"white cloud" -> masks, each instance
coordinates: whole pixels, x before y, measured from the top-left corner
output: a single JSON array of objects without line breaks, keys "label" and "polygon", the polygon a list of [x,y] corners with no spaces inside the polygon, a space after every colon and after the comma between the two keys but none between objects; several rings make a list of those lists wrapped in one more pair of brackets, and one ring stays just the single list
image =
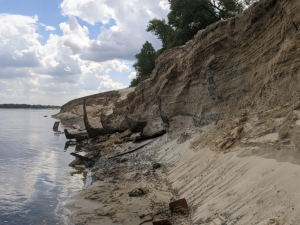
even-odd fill
[{"label": "white cloud", "polygon": [[108,91],[108,90],[124,88],[126,87],[125,85],[117,81],[113,81],[108,74],[112,70],[120,72],[125,72],[123,71],[129,72],[131,71],[129,67],[124,63],[121,62],[117,60],[111,60],[113,61],[101,62],[103,63],[90,62],[82,61],[82,67],[81,67],[84,75],[80,77],[80,81],[79,81],[77,86],[83,89],[88,90]]},{"label": "white cloud", "polygon": [[48,40],[45,45],[40,48],[41,53],[40,62],[42,66],[34,70],[35,74],[52,75],[50,76],[62,77],[78,75],[82,73],[80,66],[78,62],[78,57],[73,57],[75,47],[73,46],[72,48],[66,45],[65,45],[67,38],[63,36],[61,37],[57,35],[51,34]]},{"label": "white cloud", "polygon": [[55,27],[51,26],[46,26],[45,29],[47,31],[55,31],[57,29]]},{"label": "white cloud", "polygon": [[82,59],[101,62],[108,60],[117,59],[134,60],[134,55],[138,53],[143,45],[147,40],[153,44],[156,49],[161,48],[161,42],[154,36],[150,33],[145,31],[147,27],[148,22],[155,17],[158,18],[162,18],[166,16],[166,12],[164,8],[166,5],[159,0],[148,1],[116,0],[104,1],[106,0],[64,0],[61,6],[63,14],[69,16],[76,16],[89,23],[94,24],[100,22],[104,24],[108,22],[109,18],[115,20],[115,25],[107,29],[103,27],[101,32],[96,40],[92,40],[85,52],[81,55]]},{"label": "white cloud", "polygon": [[72,71],[70,67],[67,66],[64,70],[70,72]]},{"label": "white cloud", "polygon": [[38,21],[38,17],[30,17],[5,14],[0,14],[0,57],[2,57],[2,61],[0,61],[0,92],[1,98],[0,103],[10,102],[35,104],[39,103],[54,104],[63,104],[74,98],[81,97],[85,94],[90,93],[96,93],[125,87],[125,85],[117,81],[111,79],[108,74],[112,71],[121,72],[131,72],[130,67],[122,61],[116,60],[109,60],[102,63],[83,60],[79,56],[78,52],[88,48],[91,42],[88,36],[89,32],[87,28],[79,25],[75,17],[70,17],[68,22],[59,24],[64,35],[60,36],[51,33],[45,45],[41,45],[38,40],[39,36],[36,32]]},{"label": "white cloud", "polygon": [[132,71],[128,77],[129,79],[133,79],[136,78],[136,71],[133,72]]},{"label": "white cloud", "polygon": [[113,17],[115,12],[114,9],[111,8],[107,5],[105,0],[64,0],[61,4],[62,11],[63,15],[74,16],[80,17],[83,20],[91,24],[94,24],[98,22],[102,22],[104,24],[108,23],[109,19]]},{"label": "white cloud", "polygon": [[151,10],[147,9],[146,11],[148,15],[152,18],[156,17],[155,16],[155,15]]},{"label": "white cloud", "polygon": [[[155,36],[145,31],[149,20],[166,16],[167,6],[167,1],[155,0],[151,1],[131,0],[65,0],[60,4],[63,15],[68,16],[68,21],[59,24],[59,29],[63,32],[61,36],[54,33],[50,34],[48,39],[43,46],[39,41],[38,27],[42,26],[46,31],[55,31],[55,27],[40,23],[37,16],[32,17],[19,15],[0,14],[0,103],[9,102],[37,104],[63,104],[72,99],[86,95],[126,87],[117,77],[112,78],[109,74],[119,74],[126,73],[125,80],[134,78],[137,74],[129,68],[128,61],[134,61],[134,55],[138,53],[146,40],[150,41],[156,48],[160,48],[161,43]],[[88,28],[78,23],[78,17],[90,24],[101,23],[105,25],[99,31],[98,39],[90,39]],[[115,25],[109,26],[112,22]]]},{"label": "white cloud", "polygon": [[88,28],[85,26],[81,27],[78,22],[74,16],[70,16],[68,23],[65,22],[60,24],[60,28],[63,32],[63,36],[61,37],[64,42],[63,44],[68,47],[72,50],[74,54],[78,53],[80,51],[87,49],[90,44],[89,33]]},{"label": "white cloud", "polygon": [[163,0],[159,2],[159,6],[164,10],[166,11],[170,11],[170,6],[167,0]]},{"label": "white cloud", "polygon": [[55,31],[56,29],[56,28],[52,26],[48,26],[42,23],[39,23],[39,25],[40,25],[44,27],[45,27],[45,31]]},{"label": "white cloud", "polygon": [[98,85],[98,90],[115,90],[124,88],[127,87],[122,84],[123,83],[117,82],[113,82],[113,81],[108,75],[104,75],[99,77],[102,81],[101,80],[99,87]]},{"label": "white cloud", "polygon": [[[0,70],[4,68],[11,67],[35,67],[39,66],[39,62],[38,57],[39,53],[38,50],[41,45],[37,39],[40,35],[35,32],[35,24],[39,18],[37,16],[31,17],[25,16],[4,14],[0,14]],[[9,75],[5,73],[0,73],[0,78],[4,76],[5,78],[9,78]]]}]

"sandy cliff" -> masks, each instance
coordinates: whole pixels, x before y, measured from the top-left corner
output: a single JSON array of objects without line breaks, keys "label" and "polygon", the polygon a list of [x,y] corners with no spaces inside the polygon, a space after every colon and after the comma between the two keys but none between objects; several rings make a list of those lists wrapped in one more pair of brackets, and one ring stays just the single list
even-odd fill
[{"label": "sandy cliff", "polygon": [[[300,87],[299,83],[300,59],[300,38],[299,29],[300,25],[299,2],[295,0],[290,1],[278,0],[274,1],[261,1],[234,18],[211,25],[207,29],[199,31],[195,38],[185,45],[164,52],[156,61],[156,67],[150,79],[143,82],[135,89],[107,92],[71,101],[63,106],[59,116],[71,118],[82,117],[82,107],[83,99],[86,99],[87,113],[98,122],[97,126],[101,126],[101,122],[115,124],[116,128],[123,122],[126,114],[132,114],[140,116],[147,120],[147,125],[144,129],[145,134],[157,124],[157,131],[173,126],[179,120],[194,126],[203,126],[215,121],[223,121],[235,123],[234,118],[239,118],[246,121],[247,118],[260,121],[265,118],[271,126],[275,126],[281,137],[290,135],[296,144],[298,143],[288,126],[294,124],[287,124],[290,120],[297,119],[297,114],[291,112],[298,109]],[[251,135],[250,133],[245,131],[244,135]],[[153,134],[149,131],[149,137]]]},{"label": "sandy cliff", "polygon": [[[299,210],[300,190],[300,179],[298,174],[300,161],[299,147],[300,141],[300,2],[296,0],[261,0],[236,17],[212,25],[201,31],[185,45],[166,51],[157,59],[155,68],[150,79],[144,81],[135,89],[126,89],[85,97],[87,112],[91,126],[103,128],[108,133],[122,132],[131,127],[133,123],[145,122],[145,126],[139,127],[142,138],[155,137],[168,132],[156,142],[160,147],[156,154],[157,159],[170,167],[166,177],[181,196],[186,197],[192,210],[192,222],[218,224],[216,215],[221,213],[233,224],[271,224],[269,218],[281,216],[286,224],[300,224]],[[64,105],[57,116],[78,122],[82,121],[83,109],[83,99],[76,99]],[[140,118],[136,121],[129,121],[127,117]]]}]

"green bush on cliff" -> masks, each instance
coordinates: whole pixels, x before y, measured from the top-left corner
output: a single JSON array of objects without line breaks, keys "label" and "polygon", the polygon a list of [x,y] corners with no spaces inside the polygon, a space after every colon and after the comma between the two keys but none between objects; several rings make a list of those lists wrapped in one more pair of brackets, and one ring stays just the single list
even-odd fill
[{"label": "green bush on cliff", "polygon": [[146,41],[143,46],[140,53],[136,54],[135,57],[137,60],[137,61],[133,66],[135,69],[137,74],[135,78],[131,81],[130,87],[138,86],[137,85],[137,84],[144,80],[149,78],[155,66],[156,51],[155,50],[151,43],[150,43],[147,41]]}]

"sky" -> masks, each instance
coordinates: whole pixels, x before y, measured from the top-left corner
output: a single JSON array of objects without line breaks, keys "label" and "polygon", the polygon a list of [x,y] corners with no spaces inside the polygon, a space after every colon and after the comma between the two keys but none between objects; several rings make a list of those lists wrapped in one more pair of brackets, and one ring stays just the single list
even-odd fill
[{"label": "sky", "polygon": [[36,0],[0,0],[0,104],[6,103],[56,105],[62,105],[73,99],[84,96],[128,87],[132,78],[136,75],[133,65],[135,61],[134,55],[140,52],[142,45],[147,41],[151,42],[156,50],[161,48],[161,42],[153,35],[146,31],[148,21],[154,18],[166,18],[169,11],[169,6],[167,0]]}]

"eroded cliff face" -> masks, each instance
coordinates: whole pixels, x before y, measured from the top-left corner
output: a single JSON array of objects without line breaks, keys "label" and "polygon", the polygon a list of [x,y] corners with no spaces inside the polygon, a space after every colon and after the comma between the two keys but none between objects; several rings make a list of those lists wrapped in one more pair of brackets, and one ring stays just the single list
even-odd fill
[{"label": "eroded cliff face", "polygon": [[[125,115],[130,114],[140,116],[148,121],[143,130],[143,136],[150,137],[161,133],[165,130],[183,129],[177,123],[183,123],[185,127],[193,126],[200,127],[214,122],[218,129],[214,138],[214,144],[217,148],[221,149],[230,147],[243,137],[254,137],[260,129],[262,133],[278,132],[281,138],[291,138],[298,147],[300,143],[294,131],[299,114],[294,112],[300,107],[299,93],[300,89],[300,2],[296,0],[262,0],[234,18],[216,23],[199,32],[194,38],[185,45],[166,51],[157,59],[155,68],[150,78],[138,85],[135,90],[131,89],[126,98],[120,100],[118,91],[104,93],[86,98],[87,110],[88,115],[94,118],[94,126],[101,126],[109,123],[114,127],[110,132],[116,131],[124,122]],[[82,101],[78,99],[70,102],[63,106],[60,115],[70,113],[82,116]],[[127,128],[123,127],[120,131]]]},{"label": "eroded cliff face", "polygon": [[[292,131],[286,128],[286,121],[291,117],[295,117],[292,110],[297,110],[299,102],[300,48],[300,34],[298,28],[300,24],[300,2],[295,0],[290,1],[278,0],[267,0],[255,4],[243,13],[234,18],[214,24],[201,31],[190,41],[185,45],[166,52],[158,58],[156,67],[150,80],[146,81],[137,87],[136,91],[130,97],[141,104],[131,104],[129,108],[132,113],[141,114],[147,116],[148,109],[158,105],[161,118],[172,127],[172,122],[183,121],[195,126],[201,126],[214,121],[224,120],[228,126],[232,120],[232,126],[227,129],[220,126],[224,131],[236,129],[237,133],[242,132],[246,118],[261,121],[267,119],[274,130],[278,129],[282,137],[291,135]],[[230,147],[231,139],[227,143],[220,140],[219,147]],[[286,119],[281,123],[273,123],[271,121],[279,118]],[[250,129],[244,131],[244,135],[251,135]],[[234,121],[235,117],[240,118],[240,121]]]},{"label": "eroded cliff face", "polygon": [[[69,102],[62,106],[60,112],[52,117],[63,119],[62,120],[65,122],[69,123],[70,125],[75,124],[79,125],[83,128],[86,128],[83,120],[84,110],[83,104],[85,103],[87,115],[89,122],[94,128],[99,129],[109,126],[109,124],[102,124],[101,121],[105,121],[105,119],[116,116],[118,119],[120,113],[117,113],[121,107],[125,114],[128,110],[126,109],[127,99],[127,95],[135,90],[135,88],[128,88],[126,89],[106,92],[84,97],[83,98],[75,99]],[[117,131],[121,127],[120,124],[124,123],[125,119],[124,116],[116,122],[112,125]],[[115,109],[117,104],[118,108],[119,109]],[[114,132],[112,131],[107,133]]]}]

